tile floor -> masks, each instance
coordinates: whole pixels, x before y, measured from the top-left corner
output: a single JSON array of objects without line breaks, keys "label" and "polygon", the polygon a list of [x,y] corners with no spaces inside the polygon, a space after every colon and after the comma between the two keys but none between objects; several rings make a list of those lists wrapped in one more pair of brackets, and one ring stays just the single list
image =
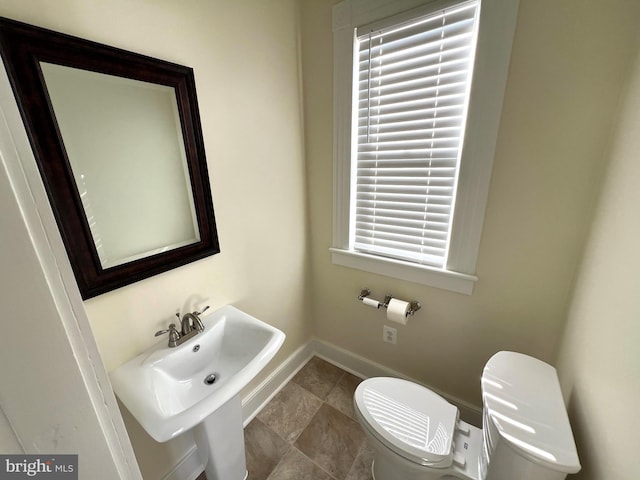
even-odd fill
[{"label": "tile floor", "polygon": [[[355,417],[352,402],[353,394],[361,379],[317,357],[313,357],[246,427],[244,431],[248,473],[248,480],[372,480],[371,472],[372,452],[366,443],[364,434]],[[206,480],[204,473],[196,480]]]}]

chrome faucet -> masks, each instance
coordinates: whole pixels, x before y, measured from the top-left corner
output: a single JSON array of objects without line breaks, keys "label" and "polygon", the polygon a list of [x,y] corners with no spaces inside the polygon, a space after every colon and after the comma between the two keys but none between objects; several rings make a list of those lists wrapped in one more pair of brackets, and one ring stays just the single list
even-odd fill
[{"label": "chrome faucet", "polygon": [[[181,323],[182,335],[186,335],[195,329],[198,333],[204,331],[204,325],[199,317],[205,310],[209,308],[207,305],[202,311],[198,312],[187,313],[182,316]],[[176,316],[179,318],[179,314],[177,312]]]},{"label": "chrome faucet", "polygon": [[200,311],[189,312],[180,317],[180,313],[175,313],[181,327],[179,332],[174,323],[170,324],[168,329],[157,331],[155,335],[156,337],[165,333],[169,333],[169,339],[168,346],[172,348],[180,345],[189,339],[201,332],[204,331],[205,327],[199,316],[210,307],[206,306]]}]

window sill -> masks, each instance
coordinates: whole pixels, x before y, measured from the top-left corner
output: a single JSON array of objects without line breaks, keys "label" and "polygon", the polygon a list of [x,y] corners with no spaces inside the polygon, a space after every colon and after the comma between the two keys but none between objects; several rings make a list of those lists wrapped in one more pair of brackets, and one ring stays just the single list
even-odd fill
[{"label": "window sill", "polygon": [[475,276],[447,270],[413,264],[408,262],[380,257],[336,248],[330,248],[333,264],[339,265],[399,279],[469,295],[473,292],[474,283],[479,279]]}]

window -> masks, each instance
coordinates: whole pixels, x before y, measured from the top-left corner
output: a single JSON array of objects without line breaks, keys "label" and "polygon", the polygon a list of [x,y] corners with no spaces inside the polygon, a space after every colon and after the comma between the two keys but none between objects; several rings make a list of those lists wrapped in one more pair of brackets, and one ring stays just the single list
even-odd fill
[{"label": "window", "polygon": [[478,0],[432,2],[415,7],[416,1],[406,0],[375,2],[364,0],[348,0],[334,7],[334,130],[335,174],[333,263],[469,294],[475,281],[475,266],[499,120],[517,7],[513,0],[501,0],[486,6]]},{"label": "window", "polygon": [[355,172],[351,175],[356,198],[351,205],[351,247],[357,251],[443,268],[446,261],[458,167],[463,138],[475,48],[478,2],[471,1],[383,28],[375,29],[368,27],[357,29],[355,59],[359,70],[354,76],[354,124]]}]

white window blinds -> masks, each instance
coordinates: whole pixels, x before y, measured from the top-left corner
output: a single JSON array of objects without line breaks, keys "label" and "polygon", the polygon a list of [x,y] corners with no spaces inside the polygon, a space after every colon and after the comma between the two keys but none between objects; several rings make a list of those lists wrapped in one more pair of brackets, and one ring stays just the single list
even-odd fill
[{"label": "white window blinds", "polygon": [[418,18],[371,31],[357,30],[357,76],[354,87],[354,103],[358,113],[354,117],[354,150],[356,156],[351,219],[350,245],[353,250],[441,268],[445,268],[454,205],[457,175],[461,152],[476,40],[478,1],[471,1],[458,4]]}]

